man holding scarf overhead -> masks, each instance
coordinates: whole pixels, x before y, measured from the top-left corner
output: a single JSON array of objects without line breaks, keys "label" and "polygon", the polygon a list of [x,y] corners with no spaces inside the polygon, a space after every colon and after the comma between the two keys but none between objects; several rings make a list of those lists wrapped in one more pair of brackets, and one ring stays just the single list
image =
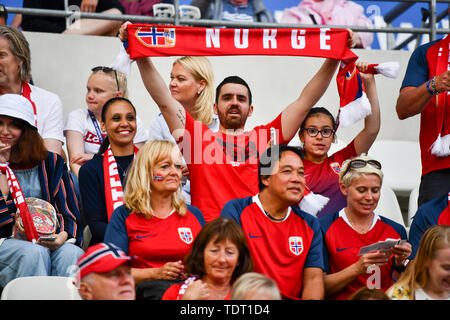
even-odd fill
[{"label": "man holding scarf overhead", "polygon": [[418,206],[434,198],[450,192],[450,101],[447,95],[450,88],[449,53],[449,37],[448,34],[445,38],[428,43],[417,48],[411,55],[396,106],[398,117],[402,120],[420,114],[420,127],[419,140],[421,151],[422,174],[419,192]]},{"label": "man holding scarf overhead", "polygon": [[[128,52],[132,59],[136,59],[145,87],[159,107],[174,137],[182,150],[190,171],[192,204],[201,210],[207,222],[218,217],[224,204],[231,199],[254,195],[258,193],[258,181],[257,168],[259,155],[263,153],[272,138],[272,143],[287,144],[294,137],[301,123],[311,107],[315,105],[327,88],[338,66],[340,59],[347,59],[348,63],[341,67],[340,73],[356,81],[355,91],[342,100],[349,104],[361,97],[367,99],[361,87],[358,87],[358,76],[353,73],[355,56],[347,47],[348,33],[344,30],[317,29],[309,31],[298,29],[220,29],[162,26],[151,26],[124,24],[121,28],[119,37],[123,40],[128,40]],[[219,117],[220,125],[219,132],[214,133],[194,120],[170,94],[164,81],[150,59],[151,56],[192,55],[237,55],[303,55],[327,58],[320,69],[305,87],[297,99],[289,105],[269,124],[256,127],[249,131],[244,131],[245,123],[253,111],[251,91],[247,83],[241,78],[234,76],[225,78],[217,88],[214,111]],[[338,86],[345,91],[344,79]]]}]

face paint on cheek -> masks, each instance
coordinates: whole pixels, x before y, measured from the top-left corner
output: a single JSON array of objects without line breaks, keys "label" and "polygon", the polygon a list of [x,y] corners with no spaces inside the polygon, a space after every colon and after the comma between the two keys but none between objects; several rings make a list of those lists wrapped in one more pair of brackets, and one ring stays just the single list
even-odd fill
[{"label": "face paint on cheek", "polygon": [[161,181],[165,178],[157,173],[153,176],[153,180],[156,181]]}]

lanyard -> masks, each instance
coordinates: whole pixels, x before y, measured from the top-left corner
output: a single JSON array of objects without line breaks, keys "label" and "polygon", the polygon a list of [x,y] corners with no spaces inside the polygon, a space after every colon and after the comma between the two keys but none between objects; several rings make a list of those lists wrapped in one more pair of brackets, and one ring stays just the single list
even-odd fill
[{"label": "lanyard", "polygon": [[95,116],[92,111],[88,109],[88,112],[91,119],[95,128],[97,136],[98,136],[100,143],[104,142],[103,141],[103,136],[99,126],[98,122],[95,117]]}]

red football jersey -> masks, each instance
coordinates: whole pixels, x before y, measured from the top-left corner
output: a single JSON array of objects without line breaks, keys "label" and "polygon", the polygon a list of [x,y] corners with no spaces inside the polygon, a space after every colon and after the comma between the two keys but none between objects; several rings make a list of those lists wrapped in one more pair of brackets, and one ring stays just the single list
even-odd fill
[{"label": "red football jersey", "polygon": [[[370,230],[366,234],[361,234],[354,230],[343,218],[343,210],[320,219],[324,235],[325,249],[324,259],[327,269],[327,273],[335,273],[344,269],[354,263],[360,258],[358,255],[360,248],[381,241],[388,239],[407,239],[406,229],[399,224],[389,219],[382,216],[375,216],[377,220]],[[330,299],[347,300],[349,296],[361,288],[368,285],[368,279],[374,273],[367,273],[359,276],[333,297]],[[380,267],[380,280],[381,290],[385,291],[393,284],[392,271],[392,257],[387,264]],[[371,278],[369,283],[372,284]]]},{"label": "red football jersey", "polygon": [[312,267],[324,269],[323,258],[323,244],[319,221],[312,216],[300,210],[295,206],[291,207],[287,217],[282,222],[276,223],[270,220],[265,214],[257,196],[229,201],[224,207],[221,214],[222,217],[233,219],[241,225],[247,240],[252,258],[255,266],[253,271],[265,274],[276,282],[284,298],[300,298],[303,286],[303,268]]},{"label": "red football jersey", "polygon": [[208,127],[193,119],[190,115],[186,112],[186,124],[183,138],[178,143],[189,169],[191,185],[191,203],[202,211],[206,223],[218,217],[222,208],[228,200],[254,195],[259,192],[258,187],[258,158],[266,149],[271,138],[270,128],[275,128],[279,144],[286,144],[290,141],[282,140],[281,114],[273,121],[266,125],[256,127],[252,130],[238,136],[224,134],[220,132],[213,133]]},{"label": "red football jersey", "polygon": [[197,218],[188,211],[185,216],[181,216],[174,212],[165,219],[160,219],[156,217],[149,219],[145,219],[142,215],[130,214],[126,221],[127,234],[129,241],[128,254],[138,256],[146,260],[147,265],[141,267],[160,267],[170,261],[183,260],[186,254],[190,251],[193,241],[202,227]]},{"label": "red football jersey", "polygon": [[305,169],[305,174],[306,184],[313,193],[327,197],[329,201],[325,207],[321,211],[317,213],[317,217],[322,217],[340,210],[346,206],[346,198],[339,189],[339,174],[342,164],[345,160],[356,156],[356,153],[353,140],[349,145],[325,159],[322,163],[318,164],[304,159],[303,162]]}]

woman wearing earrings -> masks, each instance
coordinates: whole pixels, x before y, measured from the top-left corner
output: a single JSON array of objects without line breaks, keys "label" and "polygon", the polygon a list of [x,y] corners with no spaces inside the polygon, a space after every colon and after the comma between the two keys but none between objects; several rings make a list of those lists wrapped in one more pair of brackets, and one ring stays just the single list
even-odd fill
[{"label": "woman wearing earrings", "polygon": [[[207,58],[200,56],[185,56],[178,59],[173,63],[170,78],[169,88],[173,97],[180,102],[189,114],[196,120],[200,121],[207,126],[213,131],[217,131],[219,127],[219,123],[217,115],[213,114],[212,106],[214,102],[214,76],[211,64]],[[176,143],[161,113],[153,120],[150,126],[149,137],[150,140],[167,140]],[[187,203],[190,204],[190,182],[188,176],[188,171],[184,162],[183,173],[183,182],[182,193]]]},{"label": "woman wearing earrings", "polygon": [[[321,217],[339,210],[346,206],[346,198],[341,192],[339,186],[339,173],[343,161],[350,158],[363,153],[367,153],[377,136],[380,128],[380,110],[374,75],[361,72],[361,77],[364,82],[365,87],[368,98],[371,105],[371,114],[364,119],[364,128],[346,147],[331,155],[327,155],[331,145],[336,139],[336,122],[333,116],[327,109],[319,107],[312,108],[303,122],[300,127],[299,133],[299,137],[304,146],[305,155],[303,161],[305,172],[306,184],[313,193],[321,195],[329,199],[328,203],[321,211],[317,213],[317,217]],[[361,71],[367,70],[368,63],[357,63],[357,67]]]},{"label": "woman wearing earrings", "polygon": [[[98,66],[91,69],[92,73],[89,77],[87,83],[86,101],[87,109],[76,109],[69,113],[65,123],[64,132],[67,142],[67,146],[70,163],[70,168],[74,175],[78,178],[79,169],[84,163],[92,158],[99,148],[107,133],[102,130],[100,124],[103,106],[110,99],[116,97],[121,97],[128,98],[127,81],[126,76],[122,73],[108,67]],[[140,147],[148,140],[141,120],[137,117],[137,132],[134,141],[138,148]]]},{"label": "woman wearing earrings", "polygon": [[117,206],[122,204],[124,180],[128,169],[133,160],[138,149],[133,140],[136,134],[137,121],[136,120],[136,110],[130,101],[124,98],[118,97],[106,101],[102,109],[100,126],[102,131],[106,132],[107,134],[97,154],[82,166],[79,173],[79,178],[80,192],[84,213],[92,235],[91,245],[104,241],[103,240],[107,225],[113,211]]}]

